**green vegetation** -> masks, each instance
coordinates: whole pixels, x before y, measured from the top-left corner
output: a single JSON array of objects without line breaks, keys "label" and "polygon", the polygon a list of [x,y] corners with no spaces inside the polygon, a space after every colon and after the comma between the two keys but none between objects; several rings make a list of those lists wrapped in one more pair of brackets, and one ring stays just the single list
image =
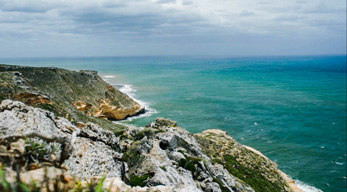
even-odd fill
[{"label": "green vegetation", "polygon": [[129,167],[132,167],[141,163],[144,158],[140,153],[138,149],[137,148],[141,143],[141,141],[137,141],[139,142],[133,142],[132,146],[123,154],[122,160],[126,162],[128,162],[127,163]]},{"label": "green vegetation", "polygon": [[0,186],[0,191],[2,191],[6,192],[11,190],[11,186],[10,185],[7,181],[5,177],[5,175],[3,171],[3,169],[0,165],[0,183],[1,181]]},{"label": "green vegetation", "polygon": [[50,104],[48,104],[42,103],[35,106],[52,112],[57,116],[62,116],[60,115],[59,115],[58,111],[54,105]]},{"label": "green vegetation", "polygon": [[242,180],[251,186],[255,191],[264,192],[283,191],[283,185],[280,183],[273,183],[269,181],[261,174],[261,170],[257,169],[251,169],[240,164],[233,156],[229,155],[224,155],[223,157],[223,161],[218,159],[214,159],[213,161],[218,163],[224,165],[230,173]]},{"label": "green vegetation", "polygon": [[173,121],[169,119],[159,118],[160,119],[156,119],[156,124],[161,127],[161,126],[164,127],[175,127],[177,126],[177,122]]},{"label": "green vegetation", "polygon": [[6,99],[4,96],[0,95],[0,103],[1,101]]},{"label": "green vegetation", "polygon": [[135,135],[134,136],[135,141],[136,140],[140,140],[146,136],[146,134],[145,130],[139,132]]},{"label": "green vegetation", "polygon": [[139,186],[144,187],[146,184],[146,180],[149,178],[153,177],[153,174],[144,174],[146,175],[137,176],[131,175],[130,178],[129,184],[132,186]]},{"label": "green vegetation", "polygon": [[165,171],[167,171],[165,166],[160,166],[161,169]]},{"label": "green vegetation", "polygon": [[144,137],[146,136],[149,137],[155,133],[152,129],[144,128],[146,129],[144,129],[140,131],[135,135],[134,134],[134,139],[136,140],[140,140]]},{"label": "green vegetation", "polygon": [[48,192],[64,192],[68,191],[73,192],[100,192],[109,191],[103,189],[103,184],[106,178],[106,175],[100,180],[96,182],[91,182],[84,185],[82,184],[81,180],[78,180],[73,183],[73,185],[70,185],[60,177],[53,179],[47,177],[46,173],[42,182],[33,182],[28,184],[21,182],[17,177],[17,181],[11,185],[6,179],[6,176],[3,170],[3,167],[0,166],[0,191],[3,192],[39,192],[43,191]]},{"label": "green vegetation", "polygon": [[178,163],[179,163],[179,166],[190,171],[192,174],[193,176],[195,171],[196,173],[197,167],[200,167],[201,169],[201,166],[199,162],[201,162],[201,160],[204,164],[205,162],[205,160],[203,158],[193,157],[188,156],[183,153],[185,157],[185,158],[180,159]]},{"label": "green vegetation", "polygon": [[38,143],[30,139],[28,139],[24,142],[26,142],[25,150],[28,154],[33,155],[37,158],[36,159],[39,157],[42,157],[47,154],[47,150],[44,144],[42,143]]},{"label": "green vegetation", "polygon": [[218,183],[218,184],[220,187],[222,191],[223,192],[230,192],[230,191],[221,180],[215,177],[213,179],[214,182]]},{"label": "green vegetation", "polygon": [[[103,184],[106,178],[106,176],[103,176],[100,181],[96,182],[92,181],[88,183],[87,184],[87,188],[88,188],[90,192],[101,192],[105,191],[103,189]],[[80,183],[77,187],[79,188],[77,189],[81,189],[81,185],[82,187],[82,192],[86,191],[84,190],[82,185]]]},{"label": "green vegetation", "polygon": [[118,137],[124,134],[125,130],[116,130],[115,132],[114,130],[114,134],[117,138]]},{"label": "green vegetation", "polygon": [[36,140],[30,139],[25,139],[25,154],[23,154],[27,157],[25,159],[27,160],[29,164],[35,162],[35,160],[43,161],[47,161],[50,156],[55,154],[59,152],[58,146],[59,144],[54,143],[48,144],[47,143],[43,141],[41,142],[37,142]]},{"label": "green vegetation", "polygon": [[179,166],[183,168],[188,170],[193,173],[196,171],[195,164],[195,163],[186,159],[182,158],[183,159],[180,159],[178,163],[179,163]]},{"label": "green vegetation", "polygon": [[[206,154],[210,157],[213,163],[217,163],[223,165],[230,173],[249,185],[257,192],[265,192],[284,191],[284,185],[279,178],[276,178],[276,173],[272,170],[267,170],[266,168],[262,168],[262,163],[266,165],[267,161],[261,158],[259,160],[259,155],[247,150],[242,150],[240,147],[236,146],[235,141],[228,139],[220,137],[209,132],[207,135],[201,136],[196,137],[201,146]],[[236,157],[240,156],[248,158],[250,162],[243,162]],[[265,174],[270,174],[274,179],[271,181],[265,177]],[[221,150],[225,145],[229,147],[223,151],[224,155],[220,156]],[[236,153],[230,152],[237,149],[239,150]]]}]

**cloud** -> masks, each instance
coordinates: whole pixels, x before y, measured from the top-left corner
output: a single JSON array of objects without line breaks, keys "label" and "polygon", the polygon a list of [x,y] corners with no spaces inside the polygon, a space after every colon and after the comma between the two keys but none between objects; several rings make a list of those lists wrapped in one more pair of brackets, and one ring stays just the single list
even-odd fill
[{"label": "cloud", "polygon": [[156,3],[162,4],[171,3],[176,3],[176,0],[157,0]]},{"label": "cloud", "polygon": [[[264,39],[277,39],[284,48],[296,42],[299,46],[303,39],[308,42],[315,44],[323,39],[331,39],[331,42],[345,42],[346,22],[346,13],[345,2],[341,0],[330,1],[328,5],[322,0],[307,0],[289,1],[265,0],[261,2],[254,0],[234,1],[214,0],[90,0],[0,0],[0,38],[2,45],[17,41],[29,46],[31,42],[33,47],[38,40],[42,46],[46,45],[52,49],[52,53],[59,48],[54,49],[55,42],[59,40],[59,47],[78,47],[89,41],[115,49],[126,47],[121,51],[130,53],[135,48],[142,53],[148,53],[146,46],[158,47],[151,50],[163,55],[165,51],[171,54],[165,46],[179,47],[183,44],[187,47],[199,46],[194,50],[185,50],[184,54],[197,53],[201,47],[201,54],[218,54],[216,50],[208,51],[200,45],[205,43],[207,47],[217,46],[214,42],[219,42],[218,46],[225,49],[238,46],[242,47],[248,44],[254,44],[251,39],[258,43],[256,47],[268,47]],[[330,52],[341,52],[346,51],[339,48]],[[5,54],[11,54],[11,52],[0,49]],[[100,50],[96,50],[96,55],[102,54]],[[311,53],[320,52],[312,48]],[[117,46],[110,43],[116,42]],[[225,45],[221,39],[225,39]],[[335,47],[342,47],[340,44]],[[75,50],[78,56],[79,51]]]},{"label": "cloud", "polygon": [[301,9],[300,10],[301,13],[316,13],[320,14],[325,13],[333,13],[331,14],[345,13],[346,11],[346,6],[337,7],[335,6],[328,5],[325,3],[318,3],[320,4],[315,4],[311,6],[305,7]]},{"label": "cloud", "polygon": [[239,15],[242,16],[249,16],[254,15],[254,12],[249,11],[245,10],[242,10]]},{"label": "cloud", "polygon": [[0,10],[10,12],[17,12],[36,13],[43,13],[55,8],[58,6],[58,3],[54,2],[54,1],[36,0],[25,1],[21,0],[10,0],[12,1],[6,0],[0,0]]},{"label": "cloud", "polygon": [[295,22],[301,19],[303,19],[306,17],[304,16],[292,15],[288,15],[289,14],[285,15],[282,15],[276,16],[275,15],[274,20],[285,21],[290,21]]},{"label": "cloud", "polygon": [[193,1],[191,0],[182,0],[182,5],[193,5]]}]

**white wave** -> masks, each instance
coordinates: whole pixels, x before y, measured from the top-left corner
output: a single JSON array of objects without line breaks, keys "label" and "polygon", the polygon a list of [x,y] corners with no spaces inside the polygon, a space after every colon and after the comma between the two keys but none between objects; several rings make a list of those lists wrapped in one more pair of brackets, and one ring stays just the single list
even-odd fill
[{"label": "white wave", "polygon": [[337,162],[336,160],[335,164],[339,165],[343,165],[345,163],[343,162]]},{"label": "white wave", "polygon": [[323,192],[323,191],[315,187],[308,185],[301,181],[297,180],[295,180],[295,182],[296,186],[302,190],[304,192]]},{"label": "white wave", "polygon": [[126,94],[142,106],[145,107],[145,113],[141,114],[137,116],[127,118],[126,121],[132,121],[132,120],[144,117],[148,117],[152,115],[157,113],[158,112],[154,109],[150,108],[148,103],[141,100],[136,99],[136,95],[135,92],[138,91],[134,89],[132,85],[115,85],[116,88],[118,88],[118,90]]},{"label": "white wave", "polygon": [[111,75],[107,75],[103,76],[103,78],[115,78],[115,76]]}]

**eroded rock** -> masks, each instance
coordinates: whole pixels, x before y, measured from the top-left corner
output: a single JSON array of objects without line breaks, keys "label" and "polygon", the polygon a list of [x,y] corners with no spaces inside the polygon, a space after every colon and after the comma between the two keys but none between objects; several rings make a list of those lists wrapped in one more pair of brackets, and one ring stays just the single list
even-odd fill
[{"label": "eroded rock", "polygon": [[[46,167],[55,167],[58,171],[56,177],[70,175],[78,181],[82,188],[92,181],[99,182],[106,177],[102,187],[111,191],[166,191],[171,192],[202,191],[221,192],[219,191],[253,192],[253,187],[259,190],[253,182],[261,182],[262,187],[260,191],[296,191],[287,184],[291,181],[285,179],[274,163],[260,153],[240,144],[222,130],[209,130],[199,134],[193,135],[184,129],[178,126],[176,122],[168,119],[157,118],[155,122],[149,124],[145,127],[138,127],[128,126],[121,130],[106,130],[94,123],[72,122],[67,119],[55,116],[53,112],[29,106],[21,102],[4,99],[0,105],[0,138],[33,133],[44,135],[48,137],[64,138],[72,147],[67,151],[66,161],[62,156],[63,143],[54,144],[40,138],[25,140],[25,148],[22,147],[24,140],[18,140],[14,142],[0,143],[0,152],[14,156],[25,164],[23,172],[28,177],[35,172],[42,179],[42,170]],[[37,153],[43,152],[42,156],[34,156],[38,160],[28,162],[25,156],[29,149]],[[10,158],[4,157],[3,163],[13,164]],[[63,166],[56,163],[60,159],[64,159]],[[27,148],[28,145],[40,146],[38,148]],[[62,182],[69,182],[72,180],[66,179]],[[7,171],[10,176],[14,172]]]},{"label": "eroded rock", "polygon": [[[218,162],[221,166],[215,166],[216,170],[212,170],[219,178],[226,177],[225,170],[247,183],[257,191],[298,191],[297,189],[293,188],[285,178],[281,174],[277,167],[277,165],[262,154],[252,148],[242,145],[224,131],[214,129],[210,130],[206,130],[201,133],[194,134],[203,150],[214,162]],[[233,179],[226,179],[228,183]]]},{"label": "eroded rock", "polygon": [[67,119],[55,117],[53,113],[45,110],[28,106],[21,102],[9,100],[3,100],[0,106],[0,125],[2,132],[1,136],[21,135],[32,132],[49,136],[65,137],[72,141],[72,150],[69,158],[63,163],[68,167],[68,172],[81,178],[85,178],[93,176],[101,176],[106,175],[112,177],[124,177],[125,171],[125,165],[120,159],[123,154],[116,152],[119,151],[118,146],[119,141],[111,131],[107,131],[92,123],[88,123],[85,128],[79,129]]}]

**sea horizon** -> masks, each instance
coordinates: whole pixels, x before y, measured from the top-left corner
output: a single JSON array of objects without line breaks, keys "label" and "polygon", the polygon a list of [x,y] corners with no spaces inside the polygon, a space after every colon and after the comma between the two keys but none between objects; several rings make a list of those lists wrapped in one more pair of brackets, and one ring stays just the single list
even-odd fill
[{"label": "sea horizon", "polygon": [[[158,58],[194,58],[215,59],[230,59],[245,58],[274,57],[274,58],[279,57],[316,57],[323,56],[321,57],[338,56],[347,56],[347,53],[337,53],[335,54],[291,54],[287,55],[283,54],[275,55],[116,55],[84,56],[30,56],[26,56],[6,57],[0,56],[0,59],[54,59],[79,59],[84,58],[88,59],[97,58],[153,58],[151,57]],[[5,64],[7,63],[2,63]]]}]

